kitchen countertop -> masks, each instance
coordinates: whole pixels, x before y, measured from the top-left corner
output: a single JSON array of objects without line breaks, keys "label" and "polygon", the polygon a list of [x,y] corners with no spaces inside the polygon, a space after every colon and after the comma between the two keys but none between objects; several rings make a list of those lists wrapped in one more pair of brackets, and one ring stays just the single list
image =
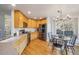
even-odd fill
[{"label": "kitchen countertop", "polygon": [[7,39],[0,41],[0,48],[1,46],[0,51],[0,55],[16,55],[21,54],[25,47],[26,47],[27,43],[27,34],[22,34],[24,35],[14,36],[16,37],[11,37]]},{"label": "kitchen countertop", "polygon": [[[14,41],[19,40],[19,39],[22,35],[18,36],[16,36],[8,38],[9,39],[1,40],[0,43],[5,43]],[[25,35],[27,34],[22,34]]]}]

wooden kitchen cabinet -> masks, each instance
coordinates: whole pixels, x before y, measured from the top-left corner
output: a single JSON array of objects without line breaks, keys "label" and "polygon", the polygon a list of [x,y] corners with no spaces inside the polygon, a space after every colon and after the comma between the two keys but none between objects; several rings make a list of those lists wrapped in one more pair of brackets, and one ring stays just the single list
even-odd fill
[{"label": "wooden kitchen cabinet", "polygon": [[37,32],[31,32],[31,39],[30,37],[31,40],[38,39],[38,37],[39,33]]},{"label": "wooden kitchen cabinet", "polygon": [[27,27],[32,28],[36,28],[37,24],[36,26],[37,22],[36,24],[36,20],[32,19],[29,19],[24,16],[20,11],[16,10],[14,12],[14,27],[17,28],[26,28]]},{"label": "wooden kitchen cabinet", "polygon": [[15,28],[19,27],[19,12],[15,11],[14,12],[14,26]]},{"label": "wooden kitchen cabinet", "polygon": [[19,56],[23,51],[24,49],[27,45],[27,34],[23,34],[25,35],[21,35],[18,40],[15,41],[13,45],[13,48],[15,48],[14,52],[15,50],[17,54],[18,52]]},{"label": "wooden kitchen cabinet", "polygon": [[37,25],[36,27],[39,28],[40,20],[36,21]]},{"label": "wooden kitchen cabinet", "polygon": [[41,20],[40,19],[40,24],[46,24],[47,22],[47,20],[45,19]]},{"label": "wooden kitchen cabinet", "polygon": [[15,10],[14,13],[14,27],[17,28],[28,28],[26,27],[31,28],[39,28],[40,24],[46,24],[47,22],[47,20],[45,19],[41,19],[37,20],[28,18],[20,11],[19,10]]},{"label": "wooden kitchen cabinet", "polygon": [[39,25],[46,24],[47,24],[47,20],[45,19],[41,19],[43,20],[39,20],[35,23],[37,23],[36,27],[39,28],[41,26]]},{"label": "wooden kitchen cabinet", "polygon": [[37,25],[36,20],[29,19],[28,22],[28,27],[31,28],[37,28]]},{"label": "wooden kitchen cabinet", "polygon": [[39,28],[40,24],[46,24],[47,22],[47,20],[46,19],[42,20],[38,20],[30,19],[28,21],[28,27],[31,28]]},{"label": "wooden kitchen cabinet", "polygon": [[[20,12],[19,10],[16,10],[14,11],[14,26],[15,28],[23,28],[25,26],[24,23],[26,23],[27,26],[27,19],[22,12]],[[28,27],[26,26],[26,27]]]}]

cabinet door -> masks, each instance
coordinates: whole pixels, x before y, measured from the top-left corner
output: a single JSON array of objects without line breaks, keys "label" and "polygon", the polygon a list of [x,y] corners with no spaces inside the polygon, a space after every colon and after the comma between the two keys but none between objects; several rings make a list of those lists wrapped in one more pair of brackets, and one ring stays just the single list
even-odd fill
[{"label": "cabinet door", "polygon": [[19,11],[14,11],[14,27],[17,28],[23,28],[24,24],[23,26],[24,21],[26,24],[28,22],[26,17]]},{"label": "cabinet door", "polygon": [[28,27],[31,28],[32,26],[32,22],[29,18],[28,23]]},{"label": "cabinet door", "polygon": [[36,28],[36,21],[34,20],[32,20],[32,27],[35,28]]},{"label": "cabinet door", "polygon": [[38,34],[40,33],[36,32],[32,32],[31,35],[31,40],[36,39],[38,38]]},{"label": "cabinet door", "polygon": [[23,28],[27,28],[27,23],[25,22],[23,22]]},{"label": "cabinet door", "polygon": [[35,20],[33,20],[29,19],[28,22],[28,27],[33,28],[37,28],[37,25]]},{"label": "cabinet door", "polygon": [[37,22],[36,20],[36,27],[39,28],[39,24],[42,23],[38,20]]},{"label": "cabinet door", "polygon": [[42,24],[46,24],[47,22],[47,20],[41,20],[40,23]]},{"label": "cabinet door", "polygon": [[35,23],[37,24],[37,28],[41,27],[40,26],[40,25],[45,24],[47,24],[47,20],[39,20]]},{"label": "cabinet door", "polygon": [[14,14],[14,27],[17,28],[19,27],[19,12],[15,11]]},{"label": "cabinet door", "polygon": [[23,28],[23,23],[24,17],[20,12],[19,14],[19,28]]}]

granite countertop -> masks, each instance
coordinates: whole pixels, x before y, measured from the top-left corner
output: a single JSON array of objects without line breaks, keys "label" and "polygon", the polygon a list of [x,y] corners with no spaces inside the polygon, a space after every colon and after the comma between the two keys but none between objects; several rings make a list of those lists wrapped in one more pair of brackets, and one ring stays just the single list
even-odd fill
[{"label": "granite countertop", "polygon": [[19,36],[15,36],[17,37],[11,37],[7,39],[3,40],[0,41],[0,43],[3,43],[10,42],[19,38]]},{"label": "granite countertop", "polygon": [[[1,40],[0,43],[12,42],[13,41],[19,40],[19,39],[22,35],[18,36],[14,36],[4,40]],[[22,34],[25,35],[27,34]]]}]

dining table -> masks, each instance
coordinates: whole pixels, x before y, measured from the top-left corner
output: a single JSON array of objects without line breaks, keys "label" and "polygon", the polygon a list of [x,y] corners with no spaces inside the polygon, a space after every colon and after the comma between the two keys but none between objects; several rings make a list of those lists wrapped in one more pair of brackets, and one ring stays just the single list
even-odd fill
[{"label": "dining table", "polygon": [[68,53],[67,49],[67,45],[68,41],[72,38],[68,36],[63,36],[63,38],[59,38],[57,35],[55,38],[57,40],[63,40],[64,44],[64,47],[63,47],[66,53],[66,56],[68,54],[67,51]]}]

